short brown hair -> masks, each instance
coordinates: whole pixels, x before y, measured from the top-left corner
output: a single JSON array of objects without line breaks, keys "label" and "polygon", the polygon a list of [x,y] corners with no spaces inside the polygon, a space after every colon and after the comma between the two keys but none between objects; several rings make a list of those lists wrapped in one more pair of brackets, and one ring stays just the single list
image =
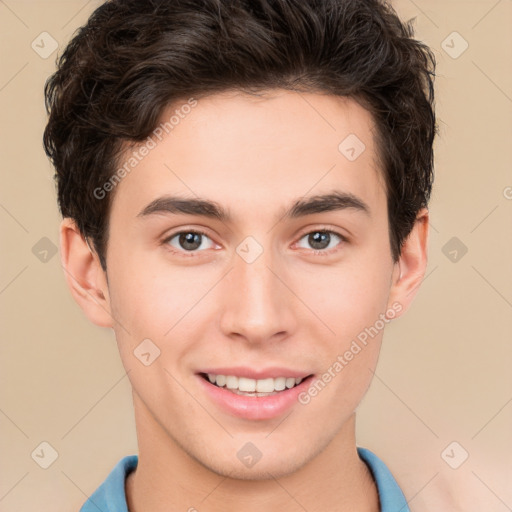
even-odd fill
[{"label": "short brown hair", "polygon": [[437,129],[434,110],[435,57],[427,46],[415,38],[411,22],[402,23],[389,3],[381,0],[110,0],[95,10],[85,25],[79,29],[58,60],[58,69],[45,83],[45,98],[49,119],[44,134],[44,146],[55,167],[59,206],[63,216],[73,218],[85,239],[91,238],[105,271],[111,192],[106,199],[98,199],[93,192],[114,174],[123,142],[141,142],[154,130],[165,106],[185,98],[199,98],[229,89],[253,92],[277,88],[352,97],[371,112],[377,127],[376,142],[386,186],[391,248],[394,261],[398,260],[403,242],[412,229],[418,210],[428,204],[433,180],[433,142]]}]

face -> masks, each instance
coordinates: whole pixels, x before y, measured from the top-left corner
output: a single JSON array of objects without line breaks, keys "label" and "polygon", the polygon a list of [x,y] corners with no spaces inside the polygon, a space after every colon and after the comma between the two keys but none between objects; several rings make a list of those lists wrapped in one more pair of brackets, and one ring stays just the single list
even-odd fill
[{"label": "face", "polygon": [[[108,291],[106,298],[121,356],[133,387],[136,415],[150,427],[155,440],[172,443],[204,466],[219,474],[253,479],[290,474],[315,457],[342,432],[368,388],[378,357],[384,325],[404,308],[390,292],[400,268],[391,257],[384,181],[378,166],[371,115],[351,99],[278,90],[258,98],[231,91],[201,99],[161,138],[117,185],[112,205],[107,256]],[[271,396],[243,396],[209,383],[207,373],[245,378],[228,380],[232,386],[250,387],[257,377],[259,390],[286,386]],[[209,215],[188,205],[161,200],[165,198],[211,201],[224,216]],[[317,208],[305,206],[315,196],[336,196],[338,200],[317,199]],[[251,468],[241,460],[259,453],[262,458]],[[290,390],[282,377],[304,379]],[[172,116],[171,109],[162,116],[163,122]]]}]

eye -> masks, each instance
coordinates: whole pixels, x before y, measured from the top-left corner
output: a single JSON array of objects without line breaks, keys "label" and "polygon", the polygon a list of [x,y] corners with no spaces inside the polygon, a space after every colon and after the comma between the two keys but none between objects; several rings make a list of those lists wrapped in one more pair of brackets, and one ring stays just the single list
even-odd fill
[{"label": "eye", "polygon": [[[172,234],[163,241],[163,244],[168,244],[174,249],[173,252],[199,252],[196,250],[200,248],[207,249],[214,245],[210,238],[204,232],[195,230],[185,230]],[[205,239],[207,239],[211,241],[210,247],[206,246]]]},{"label": "eye", "polygon": [[327,249],[331,249],[337,245],[341,245],[340,243],[336,244],[336,238],[342,242],[348,242],[347,238],[340,234],[330,230],[325,230],[315,230],[303,235],[299,241],[299,245],[301,240],[306,239],[306,243],[310,245],[313,249],[314,254],[330,254],[333,250],[325,250]]},{"label": "eye", "polygon": [[[179,253],[190,253],[191,255],[196,252],[201,252],[199,249],[203,250],[215,247],[214,243],[204,231],[190,229],[174,233],[165,239],[162,243],[170,248],[172,252]],[[318,229],[305,234],[301,237],[298,243],[299,247],[308,248],[300,245],[300,241],[305,240],[312,248],[314,254],[329,254],[335,251],[331,250],[343,242],[348,242],[348,239],[342,235],[331,230],[322,229]]]}]

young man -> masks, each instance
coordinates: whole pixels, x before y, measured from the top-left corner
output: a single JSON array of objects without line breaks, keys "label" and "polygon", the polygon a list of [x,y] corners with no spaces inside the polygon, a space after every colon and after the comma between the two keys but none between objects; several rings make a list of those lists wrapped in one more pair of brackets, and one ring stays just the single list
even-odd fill
[{"label": "young man", "polygon": [[61,258],[72,295],[93,324],[114,329],[122,360],[132,385],[140,455],[124,457],[80,510],[114,512],[213,511],[408,511],[403,492],[383,462],[373,453],[355,444],[355,412],[369,386],[377,361],[385,325],[407,310],[424,275],[427,261],[428,223],[427,205],[432,185],[433,143],[436,131],[433,94],[434,59],[429,49],[413,38],[411,26],[402,24],[390,6],[378,0],[112,0],[99,7],[67,47],[45,89],[50,118],[44,135],[45,148],[55,165],[61,214]]}]

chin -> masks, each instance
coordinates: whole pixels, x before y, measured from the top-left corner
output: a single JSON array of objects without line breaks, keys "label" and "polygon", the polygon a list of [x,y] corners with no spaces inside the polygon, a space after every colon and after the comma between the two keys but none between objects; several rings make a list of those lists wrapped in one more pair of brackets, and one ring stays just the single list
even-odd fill
[{"label": "chin", "polygon": [[270,480],[276,478],[280,478],[288,476],[301,469],[308,461],[307,454],[300,454],[303,456],[298,457],[297,451],[291,453],[288,458],[285,458],[283,452],[278,450],[274,450],[269,454],[261,453],[261,458],[250,466],[243,463],[243,455],[239,455],[241,450],[237,449],[233,451],[227,449],[223,453],[233,453],[233,457],[226,459],[226,457],[216,457],[214,453],[208,457],[208,459],[196,460],[207,469],[223,477],[239,480],[256,481]]},{"label": "chin", "polygon": [[257,464],[250,468],[245,468],[241,463],[236,465],[229,464],[219,467],[209,467],[210,470],[221,476],[237,480],[248,481],[262,481],[285,477],[299,469],[299,464],[295,467],[289,465],[283,466],[283,461],[281,460],[274,462],[276,463],[265,464],[260,460]]}]

